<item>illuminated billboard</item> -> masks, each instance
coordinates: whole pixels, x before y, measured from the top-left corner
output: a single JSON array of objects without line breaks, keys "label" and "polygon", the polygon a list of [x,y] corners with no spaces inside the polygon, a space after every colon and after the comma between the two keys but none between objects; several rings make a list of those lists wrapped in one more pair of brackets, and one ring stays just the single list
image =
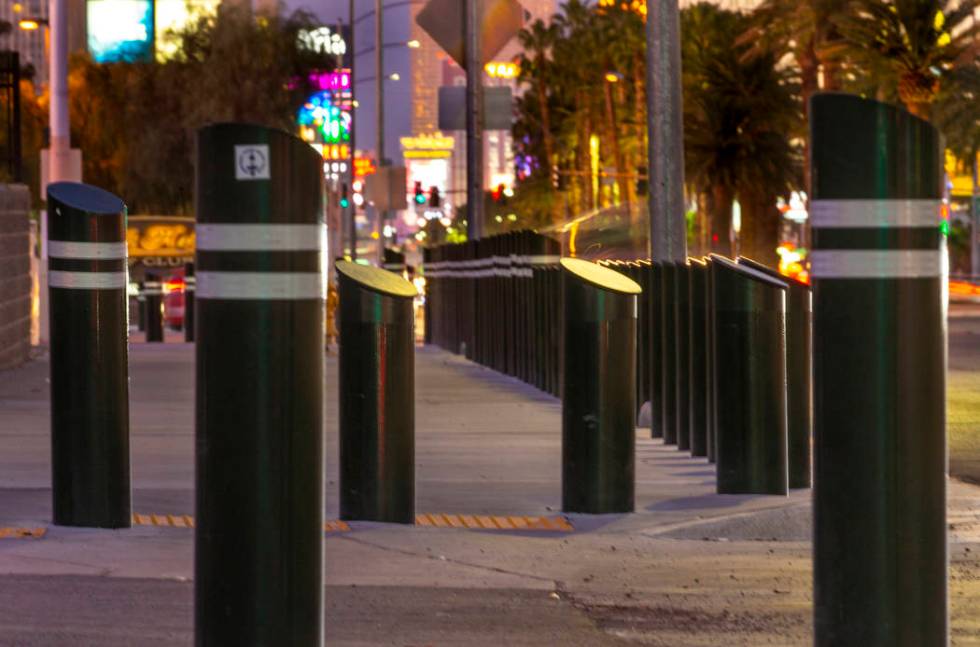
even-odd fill
[{"label": "illuminated billboard", "polygon": [[87,0],[87,19],[88,43],[89,51],[95,61],[101,63],[125,61],[149,61],[153,59],[154,47],[154,8],[152,0]]}]

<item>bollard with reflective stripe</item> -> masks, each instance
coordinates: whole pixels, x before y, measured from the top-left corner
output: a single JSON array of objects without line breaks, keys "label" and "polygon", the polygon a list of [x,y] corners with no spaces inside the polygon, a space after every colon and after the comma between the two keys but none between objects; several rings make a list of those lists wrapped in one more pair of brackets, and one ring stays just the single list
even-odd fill
[{"label": "bollard with reflective stripe", "polygon": [[128,388],[128,359],[126,205],[116,196],[91,185],[61,182],[48,185],[48,253],[53,521],[56,525],[116,528],[130,527],[131,513]]},{"label": "bollard with reflective stripe", "polygon": [[809,488],[811,483],[812,403],[812,298],[810,286],[797,280],[782,275],[777,271],[753,260],[740,257],[738,263],[767,274],[787,284],[786,342],[787,350],[787,396],[789,479],[789,488]]},{"label": "bollard with reflective stripe", "polygon": [[636,341],[637,295],[641,293],[641,287],[622,274],[584,260],[565,258],[561,260],[562,269],[563,319],[562,462],[563,511],[596,514],[634,511],[634,492]]},{"label": "bollard with reflective stripe", "polygon": [[412,524],[415,518],[414,433],[414,325],[413,304],[416,288],[400,276],[384,270],[340,260],[336,265],[339,282],[339,409],[340,519]]},{"label": "bollard with reflective stripe", "polygon": [[703,261],[692,258],[689,268],[689,366],[689,384],[688,403],[691,440],[691,455],[697,457],[707,457],[707,409],[706,400],[708,395],[707,382],[707,267]]},{"label": "bollard with reflective stripe", "polygon": [[842,94],[815,95],[811,104],[811,151],[814,182],[811,193],[814,375],[814,546],[815,645],[911,646],[948,644],[945,405],[946,346],[944,237],[939,229],[944,155],[940,135],[934,127],[897,107]]},{"label": "bollard with reflective stripe", "polygon": [[196,280],[193,263],[185,263],[184,286],[184,314],[183,325],[185,336],[185,342],[194,342],[195,338],[194,330],[195,320],[195,308]]},{"label": "bollard with reflective stripe", "polygon": [[784,495],[788,493],[788,472],[786,403],[785,282],[713,254],[711,266],[713,292],[715,369],[717,490],[719,494],[765,494]]},{"label": "bollard with reflective stripe", "polygon": [[677,444],[677,414],[676,346],[676,283],[675,276],[677,269],[674,263],[664,261],[661,268],[661,322],[660,333],[662,354],[661,358],[661,416],[664,444]]},{"label": "bollard with reflective stripe", "polygon": [[143,282],[141,291],[144,298],[146,321],[146,342],[164,342],[163,297],[162,284],[158,276],[148,274],[147,279]]},{"label": "bollard with reflective stripe", "polygon": [[219,124],[200,129],[197,142],[196,249],[196,432],[197,456],[195,554],[195,634],[197,646],[254,645],[323,645],[323,444],[324,284],[321,269],[322,234],[322,160],[304,141],[277,130],[245,124]]}]

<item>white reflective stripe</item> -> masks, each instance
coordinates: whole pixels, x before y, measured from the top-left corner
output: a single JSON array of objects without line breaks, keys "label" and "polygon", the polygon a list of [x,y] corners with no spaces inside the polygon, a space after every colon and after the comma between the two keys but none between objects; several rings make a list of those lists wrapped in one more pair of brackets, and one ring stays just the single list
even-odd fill
[{"label": "white reflective stripe", "polygon": [[205,299],[250,299],[273,300],[315,299],[325,299],[323,276],[319,273],[233,272],[197,272],[196,298]]},{"label": "white reflective stripe", "polygon": [[943,254],[937,250],[813,250],[811,254],[811,276],[818,279],[853,278],[857,279],[894,278],[934,278],[943,275]]},{"label": "white reflective stripe", "polygon": [[49,240],[48,245],[48,256],[53,258],[70,259],[97,259],[118,260],[127,258],[127,242],[82,242]]},{"label": "white reflective stripe", "polygon": [[127,287],[128,281],[128,272],[86,272],[64,271],[48,271],[49,287],[72,289],[122,289]]},{"label": "white reflective stripe", "polygon": [[558,264],[561,257],[556,255],[533,255],[527,257],[527,262],[533,265],[543,265]]},{"label": "white reflective stripe", "polygon": [[891,228],[938,227],[941,219],[941,200],[927,199],[929,200],[815,200],[811,202],[810,209],[811,226],[818,228]]},{"label": "white reflective stripe", "polygon": [[206,251],[320,251],[323,225],[287,224],[197,224],[195,233],[196,249]]}]

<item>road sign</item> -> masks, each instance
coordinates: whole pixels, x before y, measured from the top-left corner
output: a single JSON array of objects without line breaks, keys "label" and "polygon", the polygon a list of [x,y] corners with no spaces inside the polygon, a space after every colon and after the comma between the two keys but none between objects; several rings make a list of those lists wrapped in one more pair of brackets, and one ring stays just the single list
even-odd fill
[{"label": "road sign", "polygon": [[[491,61],[498,52],[522,29],[525,19],[525,11],[517,0],[478,0],[478,23],[481,27],[481,61],[485,63]],[[463,3],[459,0],[430,0],[418,15],[416,21],[454,60],[458,64],[465,69],[465,43],[463,25]]]},{"label": "road sign", "polygon": [[266,180],[270,179],[268,160],[269,156],[269,145],[235,145],[235,180]]},{"label": "road sign", "polygon": [[[511,87],[499,87],[491,86],[483,88],[484,130],[510,130],[513,118],[512,97]],[[439,88],[438,95],[438,119],[439,129],[444,131],[459,130],[466,130],[466,103],[465,88],[461,86],[444,86]]]}]

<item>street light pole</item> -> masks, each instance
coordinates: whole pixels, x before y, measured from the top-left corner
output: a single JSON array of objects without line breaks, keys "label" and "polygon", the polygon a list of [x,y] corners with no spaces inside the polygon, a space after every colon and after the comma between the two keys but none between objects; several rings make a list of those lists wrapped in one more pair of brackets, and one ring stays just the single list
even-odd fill
[{"label": "street light pole", "polygon": [[[349,0],[348,10],[349,16],[349,33],[350,69],[351,79],[350,86],[351,114],[352,120],[350,138],[350,167],[351,187],[356,179],[356,129],[358,121],[356,115],[356,80],[355,15],[354,8],[355,0]],[[349,230],[350,260],[357,260],[357,241],[356,222],[357,204],[353,202],[345,216],[349,217],[348,226]]]},{"label": "street light pole", "polygon": [[[384,98],[384,78],[383,69],[384,65],[383,42],[383,0],[375,0],[375,68],[377,136],[376,143],[379,175],[386,178],[391,177],[381,173],[381,167],[387,166],[385,158],[385,121]],[[378,256],[378,265],[383,264],[385,244],[384,226],[387,220],[387,211],[379,209],[377,214],[378,222],[378,239],[379,243]],[[390,193],[390,179],[388,185],[383,190]]]},{"label": "street light pole", "polygon": [[647,24],[647,88],[648,155],[650,172],[649,199],[651,257],[655,261],[685,262],[687,255],[684,195],[684,164],[679,11],[677,0],[664,0],[650,3]]},{"label": "street light pole", "polygon": [[50,41],[49,64],[50,104],[49,114],[50,124],[50,137],[48,179],[49,183],[68,180],[76,180],[81,179],[71,177],[72,173],[69,165],[70,141],[69,109],[68,102],[68,45],[67,0],[49,0],[49,35]]}]

